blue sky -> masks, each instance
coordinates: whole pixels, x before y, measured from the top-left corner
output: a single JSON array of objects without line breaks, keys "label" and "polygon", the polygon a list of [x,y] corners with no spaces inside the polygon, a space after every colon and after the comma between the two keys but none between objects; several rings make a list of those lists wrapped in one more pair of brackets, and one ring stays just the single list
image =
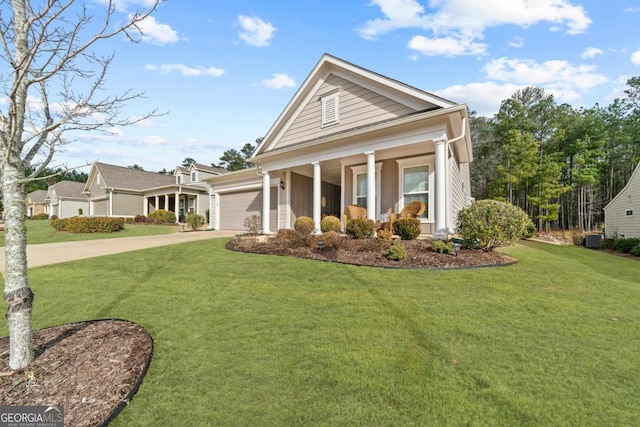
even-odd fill
[{"label": "blue sky", "polygon": [[[156,107],[169,113],[117,131],[115,135],[93,133],[80,135],[54,158],[54,165],[74,166],[97,160],[124,166],[138,164],[149,170],[172,169],[188,156],[203,164],[217,163],[224,150],[241,147],[266,133],[324,52],[457,102],[466,103],[481,115],[493,116],[501,102],[519,88],[536,85],[555,95],[556,101],[579,106],[607,105],[616,97],[623,97],[624,84],[629,77],[640,75],[640,0],[418,0],[285,0],[281,1],[233,0],[169,0],[161,4],[154,16],[143,23],[145,36],[142,42],[134,45],[119,37],[100,44],[99,50],[114,51],[116,55],[106,86],[108,93],[129,89],[145,92],[146,98],[130,103],[124,113],[135,116]],[[122,0],[117,4],[122,15],[151,0]],[[87,0],[89,4],[99,8],[106,0]]]}]

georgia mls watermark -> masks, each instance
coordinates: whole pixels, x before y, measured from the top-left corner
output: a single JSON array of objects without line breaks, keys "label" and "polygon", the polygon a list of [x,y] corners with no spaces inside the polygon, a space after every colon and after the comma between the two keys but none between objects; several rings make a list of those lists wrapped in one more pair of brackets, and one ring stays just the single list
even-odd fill
[{"label": "georgia mls watermark", "polygon": [[0,406],[0,427],[64,427],[64,410],[62,405],[54,405],[50,406]]}]

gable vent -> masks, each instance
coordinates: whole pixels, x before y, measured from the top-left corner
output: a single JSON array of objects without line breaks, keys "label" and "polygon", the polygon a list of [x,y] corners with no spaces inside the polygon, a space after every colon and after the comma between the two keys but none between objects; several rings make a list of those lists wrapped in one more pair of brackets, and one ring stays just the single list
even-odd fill
[{"label": "gable vent", "polygon": [[322,108],[322,125],[328,125],[336,123],[339,121],[339,100],[338,93],[334,93],[334,94],[321,98]]}]

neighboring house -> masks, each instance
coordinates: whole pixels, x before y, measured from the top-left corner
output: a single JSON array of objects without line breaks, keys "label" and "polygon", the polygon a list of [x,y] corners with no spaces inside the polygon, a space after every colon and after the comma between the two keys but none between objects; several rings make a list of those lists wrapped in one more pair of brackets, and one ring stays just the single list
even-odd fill
[{"label": "neighboring house", "polygon": [[640,163],[639,163],[630,178],[627,184],[604,208],[605,218],[605,237],[610,238],[618,237],[631,238],[640,238]]},{"label": "neighboring house", "polygon": [[250,215],[260,215],[264,233],[283,228],[292,228],[297,216],[312,216],[318,230],[322,215],[334,215],[340,218],[348,205],[357,204],[366,207],[368,218],[378,220],[386,212],[398,212],[411,201],[420,200],[427,206],[421,218],[423,233],[445,236],[454,231],[457,212],[470,202],[469,164],[472,160],[472,150],[466,105],[460,105],[357,66],[325,53],[248,160],[257,167],[209,178],[212,194],[210,227],[217,229],[244,229],[244,219]]},{"label": "neighboring house", "polygon": [[88,215],[89,203],[87,198],[83,191],[85,183],[73,181],[61,181],[49,186],[47,192],[46,199],[48,206],[48,212],[50,217],[67,218],[82,215]]},{"label": "neighboring house", "polygon": [[186,168],[178,167],[173,176],[150,172],[97,162],[93,164],[84,190],[90,201],[89,215],[98,216],[123,217],[134,217],[138,215],[148,215],[158,209],[165,209],[175,213],[177,221],[183,222],[187,213],[197,213],[204,216],[209,206],[209,196],[208,185],[200,180],[225,172],[223,169],[194,164]]},{"label": "neighboring house", "polygon": [[27,216],[32,217],[36,215],[44,213],[48,213],[48,205],[46,199],[47,194],[47,190],[36,190],[27,194]]}]

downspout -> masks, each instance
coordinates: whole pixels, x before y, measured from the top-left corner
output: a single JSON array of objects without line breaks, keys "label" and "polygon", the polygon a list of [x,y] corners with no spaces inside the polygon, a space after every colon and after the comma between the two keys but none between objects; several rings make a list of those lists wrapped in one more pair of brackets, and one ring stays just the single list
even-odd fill
[{"label": "downspout", "polygon": [[448,228],[450,212],[451,210],[451,191],[449,169],[449,153],[451,144],[465,138],[466,134],[466,117],[462,117],[462,125],[461,134],[455,138],[451,139],[446,142],[445,151],[447,157],[445,166],[446,172],[445,176],[447,181],[446,190],[449,194],[448,200],[449,204],[448,208],[446,211],[445,224],[446,222]]}]

